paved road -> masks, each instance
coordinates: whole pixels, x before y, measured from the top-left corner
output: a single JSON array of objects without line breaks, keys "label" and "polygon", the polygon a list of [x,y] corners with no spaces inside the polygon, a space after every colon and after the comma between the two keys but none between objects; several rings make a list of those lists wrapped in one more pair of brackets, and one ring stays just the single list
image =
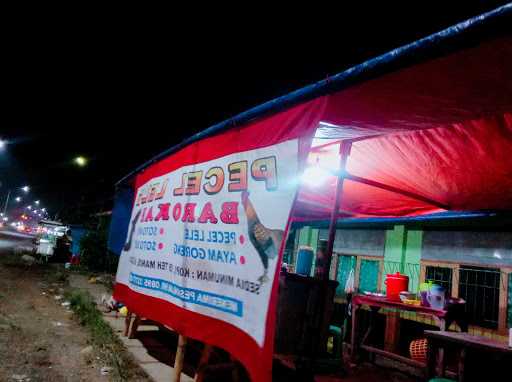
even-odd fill
[{"label": "paved road", "polygon": [[0,254],[5,253],[11,252],[16,248],[20,249],[31,250],[33,246],[32,240],[35,239],[33,235],[11,231],[10,230],[0,229]]}]

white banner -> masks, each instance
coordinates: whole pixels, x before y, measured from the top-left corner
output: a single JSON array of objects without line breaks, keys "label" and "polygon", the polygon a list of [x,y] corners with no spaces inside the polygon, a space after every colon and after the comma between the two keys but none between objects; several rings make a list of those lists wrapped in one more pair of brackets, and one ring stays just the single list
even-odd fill
[{"label": "white banner", "polygon": [[183,308],[227,322],[246,332],[262,347],[264,339],[266,318],[278,254],[297,185],[298,159],[298,141],[292,140],[274,146],[233,154],[207,162],[184,167],[153,179],[138,189],[126,243],[120,259],[117,276],[117,281],[140,293],[163,299]]}]

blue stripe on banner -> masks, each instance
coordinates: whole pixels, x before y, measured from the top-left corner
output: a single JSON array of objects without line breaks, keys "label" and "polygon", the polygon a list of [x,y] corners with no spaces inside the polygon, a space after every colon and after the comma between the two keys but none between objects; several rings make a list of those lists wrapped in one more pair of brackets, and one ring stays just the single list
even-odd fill
[{"label": "blue stripe on banner", "polygon": [[182,287],[178,285],[162,279],[152,278],[130,273],[129,281],[131,285],[168,294],[184,302],[192,303],[211,308],[242,317],[243,313],[243,302],[232,298],[195,289]]}]

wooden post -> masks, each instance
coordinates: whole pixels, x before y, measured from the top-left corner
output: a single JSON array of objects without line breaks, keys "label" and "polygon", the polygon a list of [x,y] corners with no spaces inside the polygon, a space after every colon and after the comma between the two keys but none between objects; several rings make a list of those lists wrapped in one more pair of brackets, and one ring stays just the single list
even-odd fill
[{"label": "wooden post", "polygon": [[174,381],[176,382],[180,382],[181,378],[181,373],[183,369],[185,354],[187,342],[187,338],[181,335],[179,335],[178,344],[175,358],[174,371],[175,378]]},{"label": "wooden post", "polygon": [[[351,332],[351,362],[354,363],[356,362],[357,358],[358,345],[357,338],[357,312],[359,308],[360,307],[352,302],[352,313],[351,321],[352,319]],[[343,356],[342,359],[343,361]]]},{"label": "wooden post", "polygon": [[204,378],[204,371],[205,367],[208,363],[211,355],[213,351],[213,346],[206,344],[205,343],[201,356],[196,372],[194,379],[194,382],[202,382]]},{"label": "wooden post", "polygon": [[507,269],[503,269],[500,274],[499,306],[498,327],[499,334],[506,335],[508,334],[507,327],[508,303],[509,291],[509,275],[511,271]]},{"label": "wooden post", "polygon": [[131,327],[128,333],[128,338],[133,340],[140,324],[141,320],[140,316],[136,315],[131,325]]},{"label": "wooden post", "polygon": [[427,380],[431,380],[430,379],[435,377],[436,373],[436,357],[438,353],[437,350],[437,344],[435,340],[431,338],[428,339],[427,358],[427,370],[426,374]]},{"label": "wooden post", "polygon": [[125,319],[125,323],[124,336],[127,337],[129,333],[132,319],[132,313],[131,311],[127,311],[127,314]]},{"label": "wooden post", "polygon": [[386,312],[386,319],[385,337],[384,350],[391,352],[396,352],[398,345],[400,333],[400,314],[397,310],[393,312]]},{"label": "wooden post", "polygon": [[358,291],[359,289],[360,271],[361,264],[361,260],[362,260],[360,256],[356,256],[356,262],[354,272],[354,285],[355,291]]},{"label": "wooden post", "polygon": [[466,348],[463,347],[460,352],[458,367],[458,382],[464,382],[465,378],[465,368],[466,352],[467,352]]},{"label": "wooden post", "polygon": [[459,296],[459,285],[460,265],[458,264],[454,264],[451,266],[452,272],[452,285],[451,296],[454,297],[458,298]]},{"label": "wooden post", "polygon": [[230,359],[233,363],[232,377],[232,381],[235,382],[239,382],[240,378],[240,376],[238,364],[236,360],[233,356],[230,355]]}]

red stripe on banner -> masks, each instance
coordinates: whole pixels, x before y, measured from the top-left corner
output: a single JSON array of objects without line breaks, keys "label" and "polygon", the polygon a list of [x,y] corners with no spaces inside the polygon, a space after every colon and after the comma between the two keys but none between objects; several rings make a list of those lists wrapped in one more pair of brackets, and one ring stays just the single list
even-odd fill
[{"label": "red stripe on banner", "polygon": [[236,327],[225,322],[194,312],[184,309],[164,300],[136,292],[123,284],[117,283],[115,288],[114,297],[116,301],[126,302],[130,311],[141,317],[148,318],[170,327],[178,333],[202,342],[221,347],[237,358],[247,369],[253,381],[271,381],[271,366],[272,358],[263,356],[268,349],[267,343],[261,349],[254,340],[244,332]]},{"label": "red stripe on banner", "polygon": [[[239,128],[235,128],[214,136],[203,139],[184,148],[152,165],[137,175],[135,187],[136,190],[151,179],[188,165],[205,162],[235,153],[252,150],[277,144],[291,139],[311,137],[315,132],[326,104],[326,97],[321,97],[266,118],[249,124]],[[309,149],[309,142],[300,147],[299,158],[305,158]]]}]

